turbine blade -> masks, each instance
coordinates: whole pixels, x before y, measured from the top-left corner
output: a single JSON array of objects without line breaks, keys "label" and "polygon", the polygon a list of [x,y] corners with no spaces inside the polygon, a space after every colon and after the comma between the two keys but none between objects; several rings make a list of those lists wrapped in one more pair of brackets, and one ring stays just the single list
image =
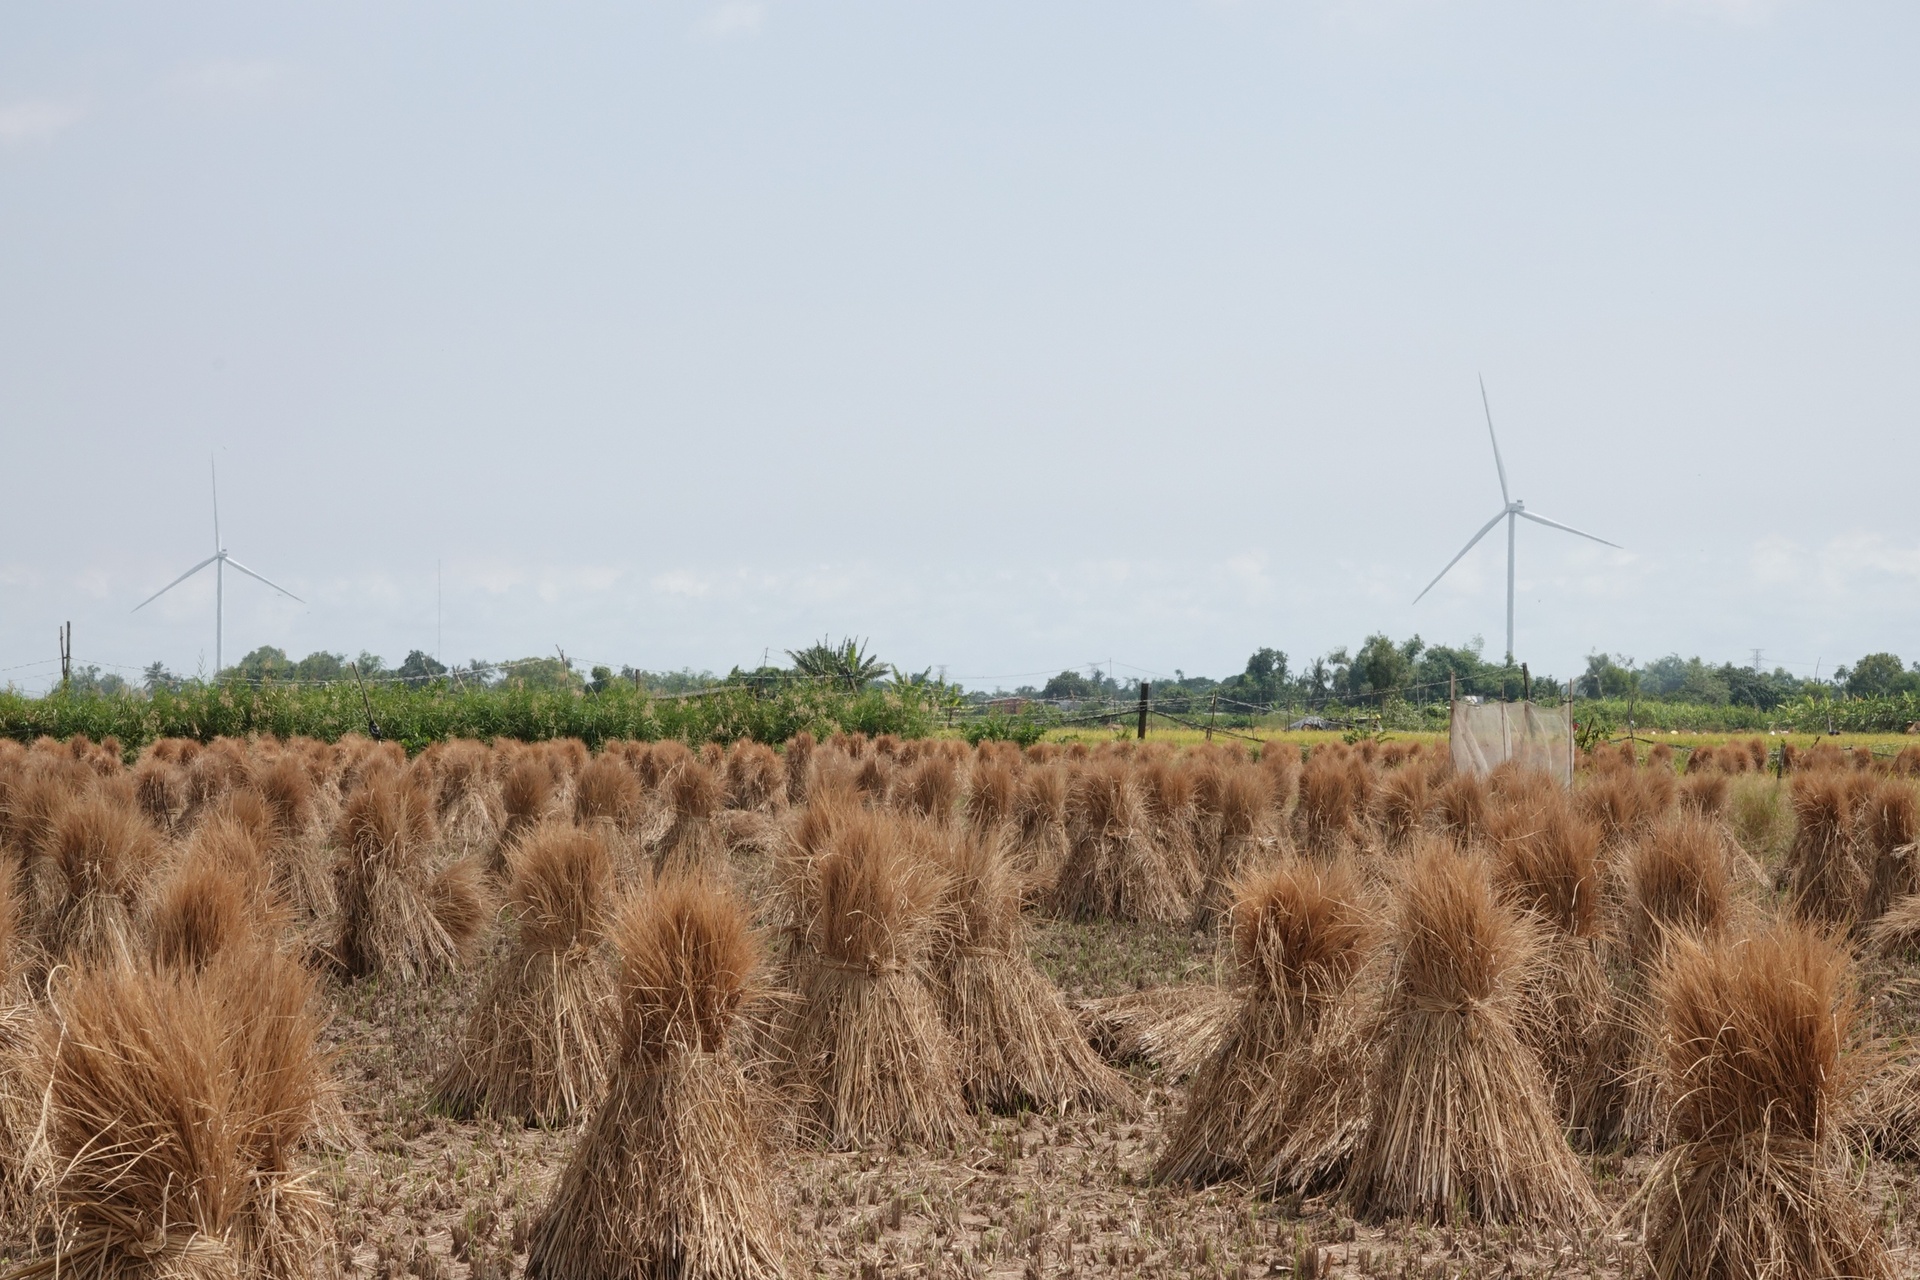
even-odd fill
[{"label": "turbine blade", "polygon": [[219,558],[216,554],[200,562],[135,607],[131,612],[136,612],[142,608],[209,565],[213,563]]},{"label": "turbine blade", "polygon": [[1545,526],[1575,534],[1617,549],[1623,549],[1619,545],[1597,536],[1536,514],[1529,510],[1521,510],[1518,514],[1525,518]]},{"label": "turbine blade", "polygon": [[1450,569],[1508,514],[1504,508],[1485,524],[1427,586],[1414,599],[1414,604],[1432,589]]},{"label": "turbine blade", "polygon": [[210,454],[210,472],[213,518],[215,530],[216,552],[216,557],[223,548],[220,533],[217,493],[217,466],[214,459]]},{"label": "turbine blade", "polygon": [[247,568],[229,556],[224,559],[228,566],[259,581],[286,596],[304,604],[306,602],[296,595],[261,575]]},{"label": "turbine blade", "polygon": [[1483,376],[1480,376],[1480,385],[1486,417],[1500,481],[1503,503],[1511,503],[1507,480],[1494,429]]}]

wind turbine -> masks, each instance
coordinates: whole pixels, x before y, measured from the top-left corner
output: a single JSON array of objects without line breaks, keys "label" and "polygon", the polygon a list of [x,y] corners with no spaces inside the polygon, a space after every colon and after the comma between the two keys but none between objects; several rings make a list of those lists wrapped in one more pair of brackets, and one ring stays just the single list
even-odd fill
[{"label": "wind turbine", "polygon": [[191,568],[136,607],[132,612],[137,612],[209,565],[215,566],[216,575],[216,678],[223,667],[223,629],[224,569],[230,566],[239,572],[255,579],[297,602],[306,603],[300,598],[233,559],[224,548],[220,535],[217,498],[217,469],[210,458],[215,542],[215,553]]},{"label": "wind turbine", "polygon": [[1527,510],[1523,501],[1511,497],[1492,422],[1490,408],[1482,376],[1480,386],[1503,499],[1503,508],[1480,529],[1414,600],[1416,604],[1489,532],[1504,518],[1507,523],[1507,569],[1506,658],[1511,663],[1514,651],[1515,540],[1516,520],[1522,518],[1620,549],[1617,544]]}]

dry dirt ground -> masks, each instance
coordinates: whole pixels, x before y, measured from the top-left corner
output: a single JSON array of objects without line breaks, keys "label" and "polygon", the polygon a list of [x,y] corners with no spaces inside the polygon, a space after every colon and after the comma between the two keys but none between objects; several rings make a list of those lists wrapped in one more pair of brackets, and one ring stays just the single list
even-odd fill
[{"label": "dry dirt ground", "polygon": [[[1638,1232],[1621,1218],[1588,1231],[1451,1229],[1403,1223],[1357,1224],[1333,1201],[1273,1202],[1232,1183],[1201,1192],[1177,1192],[1146,1185],[1163,1129],[1178,1116],[1180,1085],[1135,1068],[1145,1107],[1134,1115],[982,1117],[975,1133],[953,1150],[779,1151],[776,1176],[787,1196],[797,1275],[869,1277],[916,1276],[1624,1276],[1636,1272]],[[454,1280],[518,1275],[524,1266],[527,1230],[578,1132],[450,1121],[429,1111],[426,1092],[480,983],[480,968],[421,988],[388,988],[373,982],[331,989],[336,1011],[330,1034],[355,1133],[353,1144],[327,1155],[319,1172],[340,1206],[340,1240],[349,1275]],[[1178,931],[1036,921],[1032,947],[1038,963],[1075,999],[1114,994],[1155,982],[1213,982],[1222,967],[1210,940]],[[1920,1274],[1913,1170],[1875,1161],[1861,1191],[1880,1209],[1903,1274]],[[1635,1164],[1601,1155],[1588,1163],[1609,1213],[1624,1207],[1637,1181]],[[1907,991],[1896,981],[1879,1013],[1907,1024]]]}]

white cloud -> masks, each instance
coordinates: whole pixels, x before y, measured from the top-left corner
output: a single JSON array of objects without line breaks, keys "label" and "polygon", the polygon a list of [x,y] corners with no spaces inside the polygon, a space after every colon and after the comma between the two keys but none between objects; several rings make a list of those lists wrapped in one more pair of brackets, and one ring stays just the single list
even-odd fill
[{"label": "white cloud", "polygon": [[1810,549],[1782,535],[1769,535],[1756,542],[1749,558],[1749,571],[1758,583],[1769,586],[1817,588],[1826,592],[1845,594],[1863,585],[1863,580],[1905,579],[1910,583],[1920,579],[1920,547],[1899,545],[1881,533],[1850,531],[1830,537],[1825,543]]},{"label": "white cloud", "polygon": [[711,13],[702,24],[701,30],[707,37],[718,40],[756,36],[761,29],[766,16],[766,5],[750,0],[728,0]]},{"label": "white cloud", "polygon": [[653,578],[651,585],[655,590],[665,594],[693,598],[707,595],[711,589],[711,583],[704,577],[689,571],[680,570],[658,575]]},{"label": "white cloud", "polygon": [[284,64],[264,59],[214,60],[182,69],[170,78],[169,85],[175,92],[205,101],[231,103],[258,101],[275,93],[289,81],[290,71]]},{"label": "white cloud", "polygon": [[48,100],[22,102],[0,107],[0,147],[15,147],[47,141],[82,118],[84,111],[76,105]]}]

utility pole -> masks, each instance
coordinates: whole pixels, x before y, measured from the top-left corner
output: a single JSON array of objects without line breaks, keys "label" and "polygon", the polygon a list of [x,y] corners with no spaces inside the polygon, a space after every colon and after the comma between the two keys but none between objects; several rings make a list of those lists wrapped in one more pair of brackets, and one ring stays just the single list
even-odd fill
[{"label": "utility pole", "polygon": [[59,631],[59,640],[61,668],[62,693],[70,692],[71,668],[71,621],[66,621]]},{"label": "utility pole", "polygon": [[1138,740],[1145,740],[1147,733],[1147,723],[1150,695],[1150,681],[1141,681],[1138,708],[1137,735]]},{"label": "utility pole", "polygon": [[1757,647],[1752,650],[1752,668],[1756,674],[1760,673],[1762,669],[1762,658],[1763,650]]}]

